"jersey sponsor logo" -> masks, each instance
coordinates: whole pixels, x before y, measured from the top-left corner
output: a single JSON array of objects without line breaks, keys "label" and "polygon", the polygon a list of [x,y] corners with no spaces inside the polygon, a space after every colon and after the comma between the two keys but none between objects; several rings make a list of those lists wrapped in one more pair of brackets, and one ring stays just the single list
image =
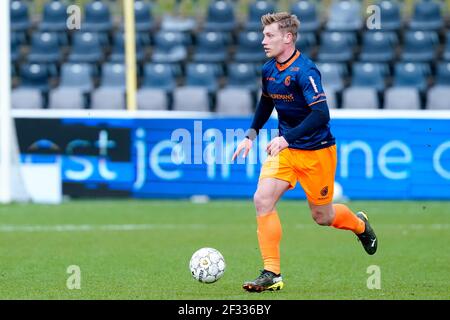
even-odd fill
[{"label": "jersey sponsor logo", "polygon": [[316,94],[317,93],[319,92],[316,84],[315,83],[314,78],[311,76],[309,76],[309,79],[312,86]]},{"label": "jersey sponsor logo", "polygon": [[277,100],[282,100],[286,102],[292,102],[294,101],[294,97],[293,94],[269,94],[272,99]]},{"label": "jersey sponsor logo", "polygon": [[266,77],[266,80],[269,81],[275,81],[277,80],[273,77]]},{"label": "jersey sponsor logo", "polygon": [[325,186],[320,192],[321,196],[324,197],[328,194],[328,186]]},{"label": "jersey sponsor logo", "polygon": [[294,71],[293,72],[299,71],[299,67],[292,67],[288,70],[290,71]]},{"label": "jersey sponsor logo", "polygon": [[291,76],[287,76],[284,81],[285,86],[289,86],[291,82]]}]

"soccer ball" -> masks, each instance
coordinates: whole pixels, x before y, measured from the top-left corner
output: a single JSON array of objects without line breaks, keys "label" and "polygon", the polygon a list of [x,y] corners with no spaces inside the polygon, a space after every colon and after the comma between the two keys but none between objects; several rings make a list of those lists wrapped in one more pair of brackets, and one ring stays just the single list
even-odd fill
[{"label": "soccer ball", "polygon": [[221,253],[217,250],[213,248],[201,248],[194,253],[191,258],[189,266],[192,276],[197,280],[203,283],[211,283],[215,282],[220,279],[223,275],[225,271],[226,266],[224,258]]}]

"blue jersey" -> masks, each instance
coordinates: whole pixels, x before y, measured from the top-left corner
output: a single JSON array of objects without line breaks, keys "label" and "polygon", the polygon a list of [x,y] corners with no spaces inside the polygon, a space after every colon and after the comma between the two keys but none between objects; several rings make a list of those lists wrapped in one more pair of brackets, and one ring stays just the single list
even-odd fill
[{"label": "blue jersey", "polygon": [[[311,113],[313,108],[323,108],[328,114],[328,107],[326,103],[326,97],[321,82],[321,76],[319,71],[314,63],[297,50],[292,57],[286,62],[281,65],[274,58],[263,65],[262,72],[262,95],[272,100],[278,114],[279,123],[278,128],[282,137],[290,130],[298,126]],[[314,150],[328,147],[335,144],[335,139],[331,133],[328,121],[326,124],[322,125],[311,133],[295,138],[295,140],[289,143],[289,148],[299,149]]]}]

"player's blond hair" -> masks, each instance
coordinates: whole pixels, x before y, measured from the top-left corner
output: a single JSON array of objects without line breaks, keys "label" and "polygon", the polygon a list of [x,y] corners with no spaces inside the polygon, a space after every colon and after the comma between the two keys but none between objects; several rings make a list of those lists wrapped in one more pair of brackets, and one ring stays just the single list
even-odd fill
[{"label": "player's blond hair", "polygon": [[291,14],[287,12],[279,12],[275,13],[270,13],[266,14],[261,17],[261,22],[264,27],[269,25],[273,23],[277,23],[279,28],[283,32],[288,33],[288,32],[292,34],[293,38],[293,42],[295,43],[297,37],[297,33],[300,26],[300,22],[296,15]]}]

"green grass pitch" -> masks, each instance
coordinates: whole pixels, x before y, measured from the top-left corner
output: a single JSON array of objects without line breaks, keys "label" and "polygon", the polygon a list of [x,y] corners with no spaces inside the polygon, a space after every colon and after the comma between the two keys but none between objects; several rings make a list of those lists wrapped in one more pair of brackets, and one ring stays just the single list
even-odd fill
[{"label": "green grass pitch", "polygon": [[[252,201],[214,201],[204,204],[196,204],[185,201],[71,201],[58,206],[14,204],[0,207],[0,299],[168,299],[172,300],[197,299],[265,299],[450,299],[450,202],[351,202],[347,204],[354,210],[366,209],[379,240],[379,251],[373,256],[368,256],[351,232],[316,225],[311,218],[305,201],[281,201],[278,208],[283,227],[283,237],[281,245],[282,266],[285,288],[280,292],[247,293],[241,287],[242,281],[254,279],[262,265],[256,237],[256,221]],[[189,273],[188,264],[192,253],[202,247],[214,247],[224,254],[227,266],[224,277],[214,284],[203,284],[195,281]],[[66,283],[71,274],[66,271],[70,265],[79,266],[81,274],[81,289],[68,289]],[[370,265],[379,266],[382,289],[368,289],[367,282],[372,275],[366,271]]]}]

